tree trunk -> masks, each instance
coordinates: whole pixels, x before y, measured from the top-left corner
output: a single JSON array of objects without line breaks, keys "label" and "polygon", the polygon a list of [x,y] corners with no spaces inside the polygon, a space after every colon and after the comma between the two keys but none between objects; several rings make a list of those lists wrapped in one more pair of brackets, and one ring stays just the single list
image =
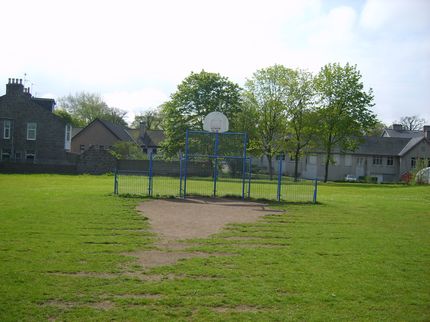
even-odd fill
[{"label": "tree trunk", "polygon": [[325,169],[324,182],[326,183],[328,180],[328,171],[329,167],[330,157],[328,154],[326,160],[325,165]]},{"label": "tree trunk", "polygon": [[298,147],[297,146],[294,157],[295,159],[294,177],[294,181],[297,182],[298,180],[298,164],[299,160],[300,148]]},{"label": "tree trunk", "polygon": [[272,156],[270,155],[266,155],[269,165],[269,179],[272,180],[273,178],[273,171],[272,160]]}]

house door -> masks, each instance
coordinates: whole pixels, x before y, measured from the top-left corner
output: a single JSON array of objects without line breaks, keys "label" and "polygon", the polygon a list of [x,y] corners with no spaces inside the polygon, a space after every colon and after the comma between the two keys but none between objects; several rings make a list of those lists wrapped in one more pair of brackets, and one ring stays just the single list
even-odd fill
[{"label": "house door", "polygon": [[363,157],[359,157],[358,159],[357,157],[357,161],[355,174],[357,178],[365,176],[365,159]]}]

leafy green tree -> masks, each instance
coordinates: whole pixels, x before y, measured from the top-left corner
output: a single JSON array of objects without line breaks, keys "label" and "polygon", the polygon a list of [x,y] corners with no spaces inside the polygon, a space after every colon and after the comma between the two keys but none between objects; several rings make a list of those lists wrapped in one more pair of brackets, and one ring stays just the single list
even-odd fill
[{"label": "leafy green tree", "polygon": [[378,120],[377,119],[373,127],[370,127],[365,133],[366,136],[381,136],[385,128],[387,128],[387,126],[385,124]]},{"label": "leafy green tree", "polygon": [[122,141],[115,143],[110,150],[111,154],[118,159],[136,160],[140,160],[147,159],[147,156],[143,153],[141,148],[136,143],[132,142],[129,142]]},{"label": "leafy green tree", "polygon": [[117,108],[109,107],[98,94],[83,92],[81,92],[74,95],[69,95],[58,99],[59,108],[68,112],[75,119],[79,122],[79,126],[85,126],[97,118],[121,125],[127,125],[124,119],[126,112]]},{"label": "leafy green tree", "polygon": [[288,90],[288,94],[286,106],[287,118],[287,131],[288,133],[286,145],[287,145],[287,150],[291,151],[291,155],[295,161],[294,174],[295,181],[298,177],[298,166],[300,158],[303,156],[304,150],[315,146],[315,124],[317,124],[317,116],[315,112],[315,91],[313,77],[312,73],[299,69],[294,70],[289,70],[289,75],[286,86]]},{"label": "leafy green tree", "polygon": [[74,127],[81,127],[82,125],[83,124],[79,120],[75,118],[69,113],[65,110],[60,108],[56,108],[53,113],[70,124]]},{"label": "leafy green tree", "polygon": [[186,128],[197,130],[203,130],[203,118],[211,112],[216,111],[224,113],[230,121],[230,128],[234,128],[234,121],[235,116],[240,110],[240,89],[238,85],[217,73],[210,73],[203,70],[199,73],[192,73],[179,84],[176,92],[171,95],[171,99],[162,106],[163,119],[162,126],[165,131],[166,138],[162,145],[162,152],[168,156],[172,156],[184,149],[185,133]]},{"label": "leafy green tree", "polygon": [[273,170],[272,161],[274,157],[284,151],[285,147],[286,127],[286,108],[289,95],[287,85],[292,70],[290,70],[281,65],[276,65],[259,70],[254,73],[252,78],[247,81],[245,85],[244,102],[244,109],[252,111],[252,115],[255,115],[255,126],[256,135],[250,141],[249,149],[252,153],[265,155],[269,164],[269,173],[271,180],[273,175]]},{"label": "leafy green tree", "polygon": [[131,124],[132,129],[133,128],[137,128],[139,127],[141,123],[145,123],[146,128],[149,130],[157,130],[161,129],[162,117],[160,108],[146,111],[135,116],[134,120]]},{"label": "leafy green tree", "polygon": [[367,93],[361,80],[362,76],[355,65],[353,66],[348,63],[345,66],[336,63],[325,65],[318,74],[315,79],[315,85],[318,96],[318,115],[319,123],[316,127],[316,132],[325,151],[326,155],[324,182],[328,179],[329,166],[332,155],[333,148],[339,147],[342,152],[356,150],[361,136],[376,124],[376,118],[374,114],[369,108],[373,106],[373,93],[371,88]]}]

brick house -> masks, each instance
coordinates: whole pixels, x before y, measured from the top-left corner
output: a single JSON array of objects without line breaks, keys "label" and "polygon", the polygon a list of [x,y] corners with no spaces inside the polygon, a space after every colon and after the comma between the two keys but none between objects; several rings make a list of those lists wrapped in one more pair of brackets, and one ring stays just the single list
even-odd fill
[{"label": "brick house", "polygon": [[118,142],[129,142],[137,144],[145,154],[157,153],[157,149],[164,138],[164,132],[161,130],[148,130],[143,122],[141,124],[139,129],[131,129],[124,126],[112,123],[104,120],[96,119],[84,128],[78,131],[72,138],[72,152],[80,154],[92,147],[101,150],[108,149]]},{"label": "brick house", "polygon": [[92,147],[101,150],[110,149],[116,142],[135,142],[133,138],[129,133],[126,127],[106,121],[100,119],[96,119],[78,132],[72,137],[71,152],[79,154],[82,153]]},{"label": "brick house", "polygon": [[6,94],[0,97],[0,161],[19,162],[27,162],[43,164],[51,164],[60,163],[66,159],[66,152],[70,150],[71,144],[71,125],[53,113],[55,104],[55,100],[51,99],[33,97],[30,92],[29,88],[24,88],[21,79],[9,79],[6,88]]}]

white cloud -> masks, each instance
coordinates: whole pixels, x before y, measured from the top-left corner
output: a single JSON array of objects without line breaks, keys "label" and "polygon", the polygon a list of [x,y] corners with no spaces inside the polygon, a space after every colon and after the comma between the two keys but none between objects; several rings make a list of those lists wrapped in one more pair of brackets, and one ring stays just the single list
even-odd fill
[{"label": "white cloud", "polygon": [[86,1],[23,0],[3,3],[0,24],[4,49],[0,51],[0,82],[10,77],[21,77],[27,71],[39,95],[50,92],[58,97],[84,90],[103,94],[109,105],[130,110],[129,114],[158,105],[165,100],[191,71],[198,72],[202,69],[227,76],[241,85],[258,69],[278,63],[290,67],[299,67],[316,72],[328,62],[355,63],[362,72],[365,85],[375,88],[377,110],[381,118],[398,118],[409,111],[402,110],[407,105],[411,112],[422,115],[428,112],[430,80],[430,1],[376,0],[354,3],[354,6],[333,6],[331,2],[317,0],[301,1],[273,0],[230,1],[174,0],[146,1],[131,0],[117,1]]}]

